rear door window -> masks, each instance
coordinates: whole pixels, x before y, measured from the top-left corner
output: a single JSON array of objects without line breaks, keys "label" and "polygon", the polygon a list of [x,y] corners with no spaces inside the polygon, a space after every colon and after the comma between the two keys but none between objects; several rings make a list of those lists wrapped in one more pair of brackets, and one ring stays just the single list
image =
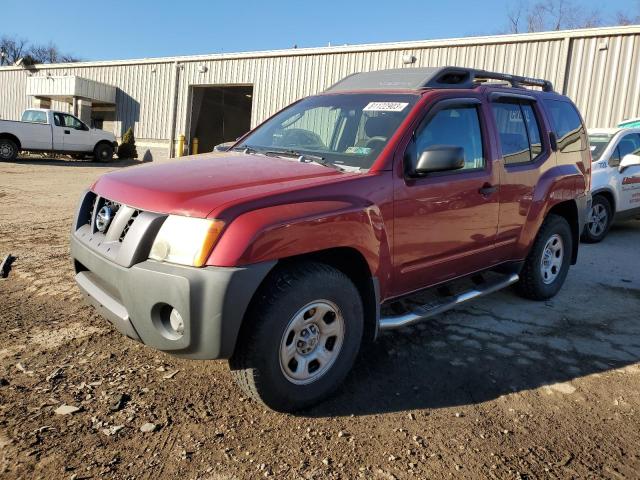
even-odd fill
[{"label": "rear door window", "polygon": [[544,102],[550,117],[552,127],[556,137],[558,146],[558,151],[562,153],[567,153],[581,151],[586,148],[585,134],[581,119],[575,107],[569,102],[558,100],[552,100],[546,99]]},{"label": "rear door window", "polygon": [[505,165],[520,164],[535,161],[542,152],[542,143],[539,125],[532,105],[528,103],[512,102],[494,102],[492,106],[498,132]]},{"label": "rear door window", "polygon": [[47,124],[47,119],[46,112],[42,111],[28,110],[23,113],[22,120],[23,122],[38,123]]}]

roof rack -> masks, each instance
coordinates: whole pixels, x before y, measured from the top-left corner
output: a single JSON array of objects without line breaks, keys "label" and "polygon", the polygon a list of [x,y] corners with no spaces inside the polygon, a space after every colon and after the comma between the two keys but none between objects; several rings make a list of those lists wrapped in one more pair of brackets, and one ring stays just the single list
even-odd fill
[{"label": "roof rack", "polygon": [[478,84],[491,80],[506,81],[513,87],[532,86],[539,87],[546,92],[553,92],[553,84],[547,80],[507,74],[476,69],[452,66],[443,67],[426,67],[380,70],[353,74],[344,78],[326,90],[330,92],[353,90],[386,89],[408,89],[419,90],[429,88],[472,88]]}]

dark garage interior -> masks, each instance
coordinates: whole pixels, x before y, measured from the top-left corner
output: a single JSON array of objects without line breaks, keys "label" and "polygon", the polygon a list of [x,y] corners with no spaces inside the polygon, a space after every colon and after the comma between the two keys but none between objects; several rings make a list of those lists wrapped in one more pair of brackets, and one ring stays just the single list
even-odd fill
[{"label": "dark garage interior", "polygon": [[250,130],[253,86],[243,86],[197,86],[192,88],[192,99],[190,139],[197,137],[199,141],[199,152],[211,152],[215,145],[225,142],[233,141]]}]

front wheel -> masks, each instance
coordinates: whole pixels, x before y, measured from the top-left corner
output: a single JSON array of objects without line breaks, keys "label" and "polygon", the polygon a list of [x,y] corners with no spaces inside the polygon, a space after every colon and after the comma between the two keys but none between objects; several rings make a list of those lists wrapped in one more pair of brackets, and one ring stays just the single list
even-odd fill
[{"label": "front wheel", "polygon": [[247,395],[277,411],[290,412],[312,406],[328,396],[341,384],[354,362],[360,347],[363,330],[363,309],[358,290],[346,275],[327,265],[315,262],[292,265],[275,272],[270,276],[247,313],[234,354],[229,363],[234,378]]},{"label": "front wheel", "polygon": [[18,155],[18,148],[16,144],[13,140],[6,138],[2,138],[0,141],[0,161],[12,161],[16,159]]},{"label": "front wheel", "polygon": [[602,195],[597,195],[593,198],[591,210],[589,212],[587,223],[584,231],[582,235],[582,240],[587,243],[597,243],[603,240],[609,231],[612,222],[613,212],[611,204],[607,198]]},{"label": "front wheel", "polygon": [[111,161],[113,159],[114,151],[113,146],[103,143],[95,147],[94,152],[94,160],[98,161],[103,162]]},{"label": "front wheel", "polygon": [[565,218],[551,213],[544,221],[540,229],[520,274],[520,280],[516,285],[519,292],[524,297],[535,300],[545,300],[556,295],[564,283],[570,266],[573,247],[573,239],[570,226]]}]

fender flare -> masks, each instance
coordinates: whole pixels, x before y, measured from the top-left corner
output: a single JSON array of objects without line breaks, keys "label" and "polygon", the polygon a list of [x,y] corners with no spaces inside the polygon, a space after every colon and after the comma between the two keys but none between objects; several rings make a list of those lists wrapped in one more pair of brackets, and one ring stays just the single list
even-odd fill
[{"label": "fender flare", "polygon": [[343,198],[301,202],[276,205],[245,212],[234,219],[225,229],[207,261],[207,265],[224,266],[237,266],[277,260],[344,247],[357,250],[366,261],[372,277],[378,277],[382,290],[390,279],[385,277],[391,270],[391,255],[389,239],[381,211],[377,205],[359,199]]}]

